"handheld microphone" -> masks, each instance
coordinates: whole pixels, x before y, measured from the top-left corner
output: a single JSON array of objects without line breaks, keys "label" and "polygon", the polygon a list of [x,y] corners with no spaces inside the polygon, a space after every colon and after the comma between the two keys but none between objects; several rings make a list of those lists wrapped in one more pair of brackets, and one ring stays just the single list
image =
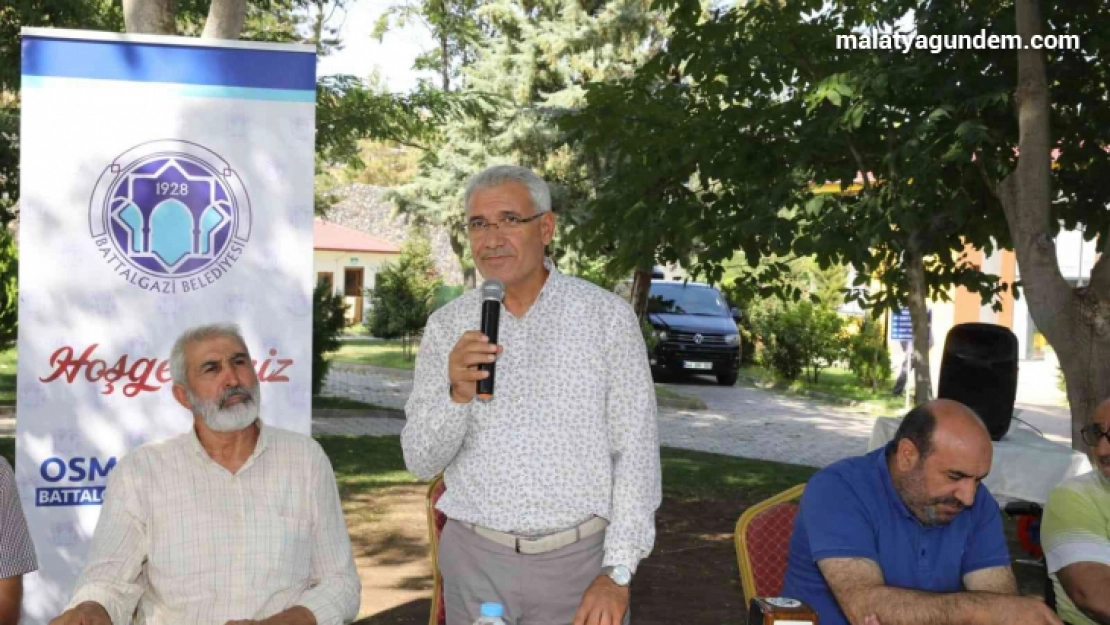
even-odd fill
[{"label": "handheld microphone", "polygon": [[[482,308],[481,313],[481,332],[488,337],[490,344],[497,344],[498,338],[499,320],[504,292],[504,284],[497,280],[486,280],[481,287]],[[484,402],[493,399],[496,362],[479,364],[478,369],[490,372],[488,377],[477,381],[477,397]]]}]

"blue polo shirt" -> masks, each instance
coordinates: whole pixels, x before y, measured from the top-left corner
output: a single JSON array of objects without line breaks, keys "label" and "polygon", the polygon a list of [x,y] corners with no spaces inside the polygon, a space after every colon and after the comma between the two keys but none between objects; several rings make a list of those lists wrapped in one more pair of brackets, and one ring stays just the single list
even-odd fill
[{"label": "blue polo shirt", "polygon": [[863,456],[842,460],[818,472],[806,485],[791,540],[783,595],[805,601],[818,613],[822,625],[847,625],[848,621],[816,564],[826,558],[867,558],[879,564],[887,586],[941,593],[963,591],[962,576],[977,570],[1009,565],[1010,559],[1002,527],[999,507],[985,486],[978,487],[973,505],[959,513],[948,525],[926,527],[909,510],[895,491],[886,461],[885,450],[881,448]]}]

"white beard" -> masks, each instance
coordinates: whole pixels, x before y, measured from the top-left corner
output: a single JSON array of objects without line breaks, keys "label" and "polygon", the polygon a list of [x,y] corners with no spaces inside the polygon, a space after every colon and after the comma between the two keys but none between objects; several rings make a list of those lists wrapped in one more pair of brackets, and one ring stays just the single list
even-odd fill
[{"label": "white beard", "polygon": [[212,430],[218,432],[230,432],[242,430],[250,426],[258,419],[260,410],[258,399],[258,386],[248,390],[251,396],[249,400],[245,400],[224,409],[219,408],[220,400],[209,401],[196,398],[191,392],[187,392],[195,412],[201,416],[207,426]]}]

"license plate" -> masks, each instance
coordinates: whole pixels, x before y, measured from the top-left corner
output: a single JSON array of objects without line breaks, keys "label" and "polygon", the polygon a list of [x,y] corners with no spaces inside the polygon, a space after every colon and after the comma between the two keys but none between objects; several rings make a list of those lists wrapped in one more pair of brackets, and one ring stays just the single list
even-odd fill
[{"label": "license plate", "polygon": [[684,361],[684,368],[688,369],[707,370],[711,370],[714,364],[710,362],[698,362]]}]

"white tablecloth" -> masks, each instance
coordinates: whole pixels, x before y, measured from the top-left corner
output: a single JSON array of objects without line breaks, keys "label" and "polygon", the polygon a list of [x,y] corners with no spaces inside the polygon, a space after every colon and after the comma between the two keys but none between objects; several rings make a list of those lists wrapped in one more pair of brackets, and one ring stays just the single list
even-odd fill
[{"label": "white tablecloth", "polygon": [[[1000,441],[994,442],[994,455],[991,470],[984,483],[996,498],[1022,500],[1044,505],[1051,490],[1062,480],[1091,471],[1092,466],[1087,456],[1062,444],[1047,440],[1031,429],[1015,421],[1006,436]],[[878,418],[875,423],[868,446],[869,452],[885,445],[893,438],[902,418]]]}]

